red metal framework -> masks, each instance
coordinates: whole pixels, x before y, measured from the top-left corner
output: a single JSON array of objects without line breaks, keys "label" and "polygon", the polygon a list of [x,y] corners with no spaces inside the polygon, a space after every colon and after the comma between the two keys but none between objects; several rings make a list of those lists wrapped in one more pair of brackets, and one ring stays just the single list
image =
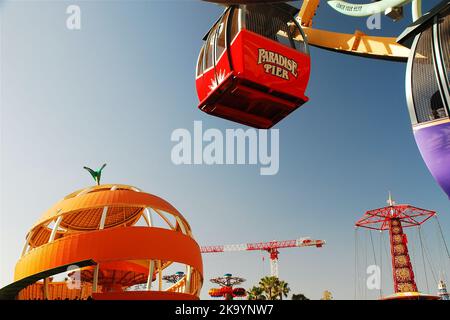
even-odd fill
[{"label": "red metal framework", "polygon": [[403,231],[402,225],[400,220],[396,218],[389,220],[390,225],[389,230],[393,273],[393,277],[395,292],[416,292],[418,291],[407,245],[407,238]]},{"label": "red metal framework", "polygon": [[233,274],[226,274],[222,277],[218,277],[209,280],[213,283],[218,284],[221,288],[213,288],[208,291],[209,295],[214,298],[222,297],[226,300],[233,300],[234,297],[243,297],[247,294],[244,288],[235,288],[235,286],[239,285],[246,281],[244,278],[231,276]]},{"label": "red metal framework", "polygon": [[201,253],[214,253],[230,251],[253,251],[255,250],[270,251],[274,249],[311,246],[321,247],[325,244],[325,240],[314,240],[307,238],[299,238],[301,239],[279,241],[261,242],[244,244],[228,245],[204,246],[201,247]]},{"label": "red metal framework", "polygon": [[400,220],[403,228],[420,226],[422,224],[432,217],[436,215],[436,212],[408,205],[401,204],[403,205],[393,205],[368,211],[365,214],[362,218],[357,221],[355,225],[358,227],[362,227],[375,230],[389,230],[389,221],[395,218]]},{"label": "red metal framework", "polygon": [[403,229],[409,227],[419,227],[429,219],[437,214],[435,211],[428,210],[408,205],[396,205],[389,195],[388,204],[389,206],[373,210],[367,211],[363,217],[356,222],[356,227],[361,227],[373,230],[389,230],[391,250],[394,289],[396,294],[403,293],[418,292],[407,244],[408,241]]},{"label": "red metal framework", "polygon": [[201,246],[201,253],[215,253],[237,251],[266,251],[270,254],[271,270],[271,275],[278,277],[278,256],[279,252],[278,249],[286,248],[303,247],[314,247],[321,248],[325,244],[325,240],[315,240],[308,238],[301,238],[294,240],[274,241],[243,244],[227,245],[205,246]]}]

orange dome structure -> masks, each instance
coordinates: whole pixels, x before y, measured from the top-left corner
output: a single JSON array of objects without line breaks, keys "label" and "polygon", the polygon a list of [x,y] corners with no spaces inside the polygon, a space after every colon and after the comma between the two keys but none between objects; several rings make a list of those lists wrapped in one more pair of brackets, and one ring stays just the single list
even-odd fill
[{"label": "orange dome structure", "polygon": [[[119,299],[123,300],[134,299],[144,300],[153,299],[198,299],[203,281],[203,269],[200,248],[192,236],[191,228],[185,218],[170,204],[161,198],[144,192],[132,186],[111,184],[94,186],[70,194],[50,208],[32,227],[28,233],[22,255],[16,265],[13,283],[1,290],[0,294],[3,298],[32,299]],[[174,262],[185,266],[186,271],[182,277],[168,288],[163,289],[162,280],[164,270]],[[71,270],[76,270],[68,273],[69,282],[53,282],[51,277]],[[163,227],[154,225],[155,218],[159,220]],[[130,290],[137,285],[140,289],[134,291]],[[66,283],[75,283],[79,285],[71,286]]]}]

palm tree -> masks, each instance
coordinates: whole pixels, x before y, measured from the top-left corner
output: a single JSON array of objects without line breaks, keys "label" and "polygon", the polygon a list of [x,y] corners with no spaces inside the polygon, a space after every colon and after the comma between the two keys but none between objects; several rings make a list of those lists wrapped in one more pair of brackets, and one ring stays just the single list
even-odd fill
[{"label": "palm tree", "polygon": [[247,291],[248,296],[247,297],[248,300],[265,300],[266,298],[263,293],[263,289],[262,288],[257,286],[253,286],[249,291]]},{"label": "palm tree", "polygon": [[333,297],[331,292],[327,290],[326,289],[323,293],[323,298],[322,296],[321,300],[333,300]]},{"label": "palm tree", "polygon": [[290,291],[290,289],[287,282],[279,280],[277,276],[267,276],[262,278],[259,282],[258,286],[253,286],[248,292],[247,290],[248,296],[248,300],[283,300],[283,297],[287,297]]},{"label": "palm tree", "polygon": [[274,276],[266,276],[260,280],[259,285],[265,294],[267,300],[276,300],[279,295],[279,286],[280,282],[278,278]]},{"label": "palm tree", "polygon": [[283,281],[279,281],[278,288],[278,293],[280,300],[283,300],[283,296],[286,297],[287,297],[289,292],[290,292],[290,289],[287,282]]}]

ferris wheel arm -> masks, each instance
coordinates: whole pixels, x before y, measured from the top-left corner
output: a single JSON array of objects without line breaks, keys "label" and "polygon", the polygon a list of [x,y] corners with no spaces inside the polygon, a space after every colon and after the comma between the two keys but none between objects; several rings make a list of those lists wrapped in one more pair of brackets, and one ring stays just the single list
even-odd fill
[{"label": "ferris wheel arm", "polygon": [[327,2],[332,8],[342,14],[350,16],[359,17],[364,17],[383,12],[389,8],[401,6],[405,5],[412,0],[384,0],[366,4],[357,4],[349,3],[345,1],[341,0],[332,0]]},{"label": "ferris wheel arm", "polygon": [[409,56],[410,49],[401,45],[396,42],[396,38],[392,37],[380,37],[367,35],[360,31],[357,31],[353,34],[348,34],[316,29],[309,27],[302,27],[307,37],[308,44],[320,48],[348,54],[371,58],[403,62],[406,62]]},{"label": "ferris wheel arm", "polygon": [[[370,36],[358,31],[353,34],[347,34],[323,30],[312,28],[313,20],[320,2],[320,0],[304,0],[297,18],[303,29],[307,37],[308,44],[320,48],[333,51],[365,57],[396,61],[406,62],[409,56],[409,49],[397,43],[395,37],[380,37]],[[416,6],[420,7],[420,0],[413,0],[418,2]]]}]

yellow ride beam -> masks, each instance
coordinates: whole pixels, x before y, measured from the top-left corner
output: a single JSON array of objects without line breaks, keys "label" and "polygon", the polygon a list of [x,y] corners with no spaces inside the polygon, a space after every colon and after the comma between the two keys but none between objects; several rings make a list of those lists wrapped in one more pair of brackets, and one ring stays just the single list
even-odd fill
[{"label": "yellow ride beam", "polygon": [[364,57],[381,59],[395,61],[406,62],[408,58],[410,49],[401,45],[396,42],[396,38],[390,37],[381,37],[369,36],[360,31],[357,31],[353,34],[347,34],[315,29],[307,27],[302,27],[307,37],[308,43],[313,46],[342,53],[350,54]]},{"label": "yellow ride beam", "polygon": [[[304,30],[309,44],[313,46],[342,53],[365,57],[396,61],[406,62],[409,55],[410,49],[401,45],[396,42],[396,38],[392,37],[377,37],[367,35],[360,31],[356,30],[354,34],[350,34],[321,30],[312,28],[313,20],[321,0],[304,0],[297,18]],[[285,2],[281,0],[203,0],[206,1],[229,5],[232,4],[239,4],[277,2]],[[415,0],[416,6],[420,6],[420,0]]]},{"label": "yellow ride beam", "polygon": [[410,49],[401,45],[396,42],[396,38],[392,37],[377,37],[367,35],[360,31],[356,30],[354,34],[348,34],[321,30],[312,28],[313,19],[321,0],[304,0],[297,18],[302,26],[307,37],[308,43],[313,46],[342,53],[350,54],[365,57],[405,62],[407,61],[409,55]]},{"label": "yellow ride beam", "polygon": [[310,27],[312,26],[312,22],[315,15],[320,2],[320,0],[304,0],[298,16],[298,18],[302,26],[306,27]]}]

